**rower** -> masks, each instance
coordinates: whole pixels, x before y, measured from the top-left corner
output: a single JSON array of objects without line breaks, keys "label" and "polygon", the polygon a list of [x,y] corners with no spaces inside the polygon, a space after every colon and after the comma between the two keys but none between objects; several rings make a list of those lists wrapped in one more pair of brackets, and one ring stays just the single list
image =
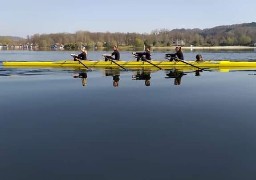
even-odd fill
[{"label": "rower", "polygon": [[81,52],[77,57],[78,59],[83,60],[87,60],[87,52],[85,47],[83,47],[81,48]]},{"label": "rower", "polygon": [[175,52],[176,57],[180,60],[184,60],[183,51],[182,53],[181,46],[177,46],[175,49],[176,53]]},{"label": "rower", "polygon": [[204,61],[201,54],[197,54],[196,57],[196,62],[203,62]]},{"label": "rower", "polygon": [[74,59],[74,61],[83,60],[87,60],[87,52],[85,47],[82,47],[81,49],[81,53],[77,55],[75,54],[71,54],[71,55]]},{"label": "rower", "polygon": [[113,50],[113,51],[111,55],[115,57],[112,59],[116,60],[120,60],[120,54],[116,45],[115,47],[114,45]]},{"label": "rower", "polygon": [[145,51],[146,52],[133,52],[133,54],[137,60],[137,61],[141,61],[139,60],[143,61],[147,60],[151,60],[150,48],[148,46]]},{"label": "rower", "polygon": [[[113,50],[112,54],[106,55],[107,54],[103,55],[105,57],[105,61],[112,60],[114,60],[119,61],[120,59],[120,54],[118,50],[117,46],[113,46]],[[115,57],[112,57],[113,56]]]},{"label": "rower", "polygon": [[175,49],[176,53],[171,54],[167,54],[165,55],[166,59],[168,59],[170,61],[175,61],[184,60],[184,56],[182,50],[181,51],[181,46],[177,46]]}]

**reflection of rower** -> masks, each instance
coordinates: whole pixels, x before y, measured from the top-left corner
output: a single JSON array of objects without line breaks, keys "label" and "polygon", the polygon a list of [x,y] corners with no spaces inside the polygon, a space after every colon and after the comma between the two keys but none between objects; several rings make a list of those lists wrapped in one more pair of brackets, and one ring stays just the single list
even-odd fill
[{"label": "reflection of rower", "polygon": [[82,80],[82,86],[86,86],[87,84],[87,73],[85,72],[81,72],[78,74],[72,76],[75,78],[81,78]]},{"label": "reflection of rower", "polygon": [[114,75],[113,78],[113,87],[118,87],[119,85],[120,75]]},{"label": "reflection of rower", "polygon": [[150,72],[148,71],[137,71],[136,75],[133,75],[132,78],[134,80],[145,80],[145,86],[150,86],[150,78],[151,80]]},{"label": "reflection of rower", "polygon": [[195,72],[195,76],[200,76],[200,72],[203,72],[200,70],[196,70]]},{"label": "reflection of rower", "polygon": [[112,76],[113,78],[113,87],[118,87],[119,85],[120,75],[120,71],[117,69],[105,69],[105,75],[108,76]]},{"label": "reflection of rower", "polygon": [[181,83],[181,78],[183,75],[187,75],[183,72],[181,71],[176,70],[178,69],[173,69],[175,70],[171,70],[167,75],[166,73],[167,77],[165,78],[174,78],[174,85],[180,85]]}]

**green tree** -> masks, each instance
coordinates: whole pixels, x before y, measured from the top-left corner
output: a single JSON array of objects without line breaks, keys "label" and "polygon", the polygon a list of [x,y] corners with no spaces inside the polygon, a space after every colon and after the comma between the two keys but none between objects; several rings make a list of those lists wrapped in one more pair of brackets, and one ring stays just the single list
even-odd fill
[{"label": "green tree", "polygon": [[230,46],[234,45],[235,41],[234,37],[228,37],[226,40],[226,44]]},{"label": "green tree", "polygon": [[137,47],[143,47],[144,45],[144,41],[143,40],[139,38],[135,38],[134,46]]},{"label": "green tree", "polygon": [[46,40],[43,39],[39,41],[39,47],[44,48],[49,46]]},{"label": "green tree", "polygon": [[241,35],[239,39],[240,45],[250,45],[252,41],[252,40],[249,36],[242,34],[244,35]]}]

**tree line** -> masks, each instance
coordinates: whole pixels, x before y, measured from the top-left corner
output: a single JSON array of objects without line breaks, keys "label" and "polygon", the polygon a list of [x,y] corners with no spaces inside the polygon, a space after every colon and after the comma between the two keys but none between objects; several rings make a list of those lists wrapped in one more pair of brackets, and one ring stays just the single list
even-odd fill
[{"label": "tree line", "polygon": [[176,46],[174,45],[189,46],[191,45],[196,46],[254,46],[256,42],[256,21],[251,23],[248,23],[224,26],[219,26],[207,29],[175,29],[171,30],[165,29],[154,30],[150,33],[120,33],[100,32],[78,31],[74,33],[66,33],[44,34],[35,34],[26,38],[0,37],[0,45],[6,44],[10,45],[31,44],[38,46],[40,48],[48,48],[54,45],[62,45],[66,49],[75,49],[84,46],[88,48],[108,48],[117,45],[120,47],[143,47],[144,45],[149,46],[157,47]]}]

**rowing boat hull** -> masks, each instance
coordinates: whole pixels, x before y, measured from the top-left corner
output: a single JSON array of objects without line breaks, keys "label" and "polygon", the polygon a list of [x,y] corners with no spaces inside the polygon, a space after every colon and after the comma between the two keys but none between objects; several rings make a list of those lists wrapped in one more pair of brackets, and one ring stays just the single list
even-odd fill
[{"label": "rowing boat hull", "polygon": [[[192,65],[201,68],[225,69],[234,69],[238,68],[251,69],[256,69],[256,62],[247,62],[239,61],[241,62],[233,61],[210,61],[198,62],[200,63],[193,61],[185,61],[190,64],[185,63],[180,61],[179,62],[167,61],[149,61],[153,64],[148,63],[149,62],[139,61],[140,62],[134,61],[116,61],[119,65],[128,69],[131,68],[150,68],[154,67],[152,64],[161,68],[163,69],[180,68],[180,69],[187,68],[192,68],[191,64]],[[79,61],[63,60],[61,61],[5,61],[3,62],[3,66],[10,67],[54,67],[61,68],[65,67],[70,68],[85,68]],[[119,66],[114,63],[110,61],[92,61],[84,60],[82,61],[81,61],[84,65],[90,68],[120,68]]]}]

